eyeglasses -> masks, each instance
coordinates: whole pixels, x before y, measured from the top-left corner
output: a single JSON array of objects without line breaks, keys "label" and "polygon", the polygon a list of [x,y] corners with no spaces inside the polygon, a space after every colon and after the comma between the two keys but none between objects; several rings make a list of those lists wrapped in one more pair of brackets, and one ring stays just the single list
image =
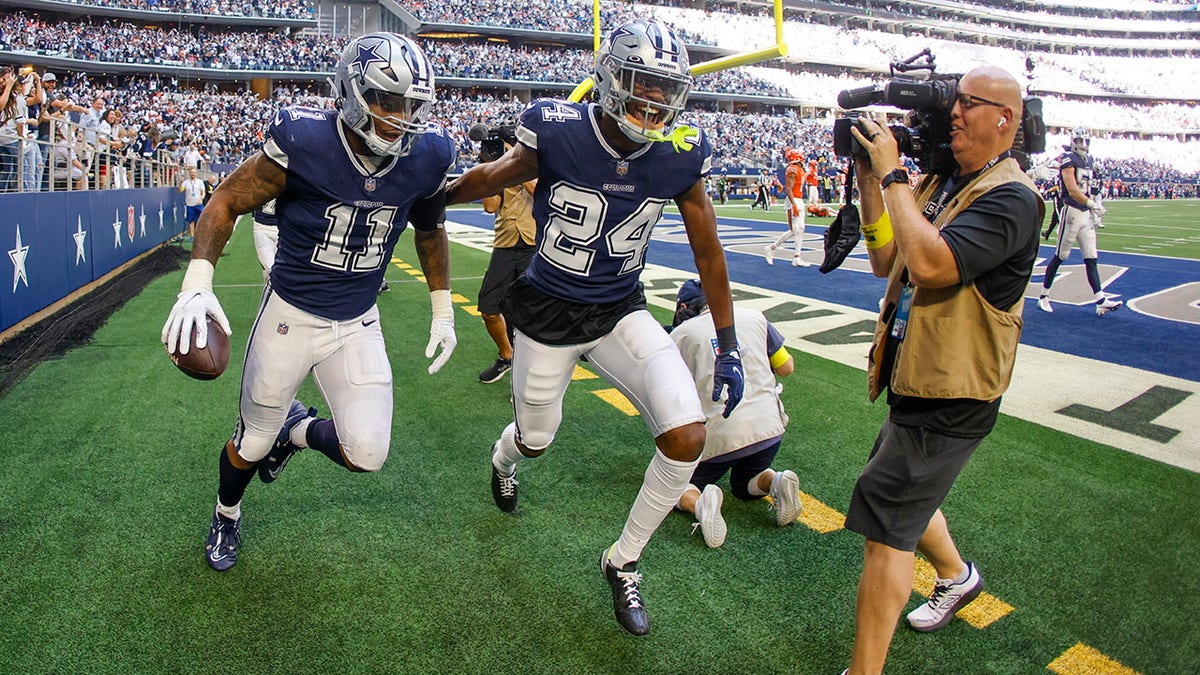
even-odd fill
[{"label": "eyeglasses", "polygon": [[957,103],[963,111],[969,110],[980,105],[988,105],[1001,108],[1008,107],[1004,104],[965,93],[959,92],[956,96]]}]

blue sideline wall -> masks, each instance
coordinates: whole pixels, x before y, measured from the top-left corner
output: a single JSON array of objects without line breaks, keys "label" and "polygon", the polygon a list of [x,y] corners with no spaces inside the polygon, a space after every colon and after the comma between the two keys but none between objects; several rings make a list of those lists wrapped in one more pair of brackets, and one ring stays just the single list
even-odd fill
[{"label": "blue sideline wall", "polygon": [[178,189],[156,188],[0,195],[0,331],[4,330],[145,252],[186,230],[184,198]]}]

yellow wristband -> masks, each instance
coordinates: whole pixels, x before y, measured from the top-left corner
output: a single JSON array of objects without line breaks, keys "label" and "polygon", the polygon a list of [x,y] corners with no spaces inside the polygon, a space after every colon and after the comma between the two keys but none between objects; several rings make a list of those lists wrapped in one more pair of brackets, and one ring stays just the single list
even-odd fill
[{"label": "yellow wristband", "polygon": [[874,223],[862,226],[861,230],[868,249],[877,249],[885,246],[893,240],[893,233],[889,214],[885,210],[879,219]]},{"label": "yellow wristband", "polygon": [[770,355],[769,362],[772,369],[776,369],[786,363],[790,355],[785,346],[781,346],[778,351]]}]

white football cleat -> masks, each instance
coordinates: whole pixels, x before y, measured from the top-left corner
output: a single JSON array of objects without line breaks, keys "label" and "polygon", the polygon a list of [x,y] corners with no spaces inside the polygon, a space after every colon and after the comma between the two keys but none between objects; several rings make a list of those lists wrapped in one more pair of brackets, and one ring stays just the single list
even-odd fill
[{"label": "white football cleat", "polygon": [[799,485],[798,476],[789,469],[776,473],[772,481],[769,492],[776,514],[777,525],[781,527],[790,525],[796,521],[802,512],[802,502],[799,495]]},{"label": "white football cleat", "polygon": [[774,261],[774,250],[773,246],[769,245],[764,248],[765,259],[768,265],[773,265]]},{"label": "white football cleat", "polygon": [[716,484],[707,485],[696,503],[695,512],[705,543],[710,548],[717,548],[723,545],[727,534],[727,526],[721,513],[723,502],[723,492]]},{"label": "white football cleat", "polygon": [[1108,313],[1116,310],[1123,306],[1123,302],[1110,299],[1106,297],[1095,305],[1096,309],[1096,314],[1099,316],[1103,316]]},{"label": "white football cleat", "polygon": [[1043,295],[1038,298],[1038,307],[1041,311],[1049,313],[1053,313],[1053,309],[1048,296]]}]

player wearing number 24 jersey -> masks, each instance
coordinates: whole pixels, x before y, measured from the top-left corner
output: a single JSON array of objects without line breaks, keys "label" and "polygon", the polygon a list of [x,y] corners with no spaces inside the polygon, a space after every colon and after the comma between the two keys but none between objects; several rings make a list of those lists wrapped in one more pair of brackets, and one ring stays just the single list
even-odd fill
[{"label": "player wearing number 24 jersey", "polygon": [[[217,188],[201,216],[183,288],[161,335],[169,350],[187,351],[194,324],[199,348],[207,338],[204,315],[212,315],[227,334],[230,327],[212,290],[213,271],[238,215],[254,211],[274,199],[278,231],[276,254],[249,339],[242,376],[239,416],[232,436],[220,453],[218,498],[206,547],[206,560],[215,570],[227,570],[237,561],[242,496],[256,472],[264,483],[274,482],[295,452],[309,446],[350,471],[378,471],[388,454],[392,424],[392,372],[385,349],[376,294],[400,234],[412,222],[416,250],[431,293],[433,316],[426,358],[442,350],[428,370],[435,374],[452,354],[456,344],[449,288],[448,243],[444,230],[446,173],[456,157],[454,146],[442,129],[425,121],[434,97],[434,78],[428,61],[411,39],[390,33],[373,33],[352,40],[338,62],[333,82],[337,110],[285,108],[271,122],[263,149],[241,165]],[[333,418],[322,418],[293,397],[311,373]]]},{"label": "player wearing number 24 jersey", "polygon": [[649,630],[648,614],[640,592],[637,562],[648,540],[684,491],[704,445],[704,413],[691,376],[677,349],[646,308],[640,277],[653,228],[670,202],[679,206],[701,281],[709,297],[720,346],[715,368],[713,401],[727,391],[726,417],[741,398],[743,384],[725,259],[705,184],[712,152],[702,132],[673,125],[693,85],[686,51],[675,31],[656,21],[636,20],[615,29],[600,47],[593,76],[598,102],[590,104],[548,100],[535,102],[522,115],[515,146],[497,161],[475,167],[447,188],[448,203],[473,201],[535,177],[536,252],[524,275],[511,285],[502,311],[515,330],[512,385],[515,419],[494,443],[490,468],[494,501],[503,512],[514,511],[517,500],[516,464],[540,455],[551,445],[561,421],[563,397],[580,357],[634,403],[658,446],[620,538],[601,555],[601,569],[611,589],[616,619],[629,632],[640,636]]}]

